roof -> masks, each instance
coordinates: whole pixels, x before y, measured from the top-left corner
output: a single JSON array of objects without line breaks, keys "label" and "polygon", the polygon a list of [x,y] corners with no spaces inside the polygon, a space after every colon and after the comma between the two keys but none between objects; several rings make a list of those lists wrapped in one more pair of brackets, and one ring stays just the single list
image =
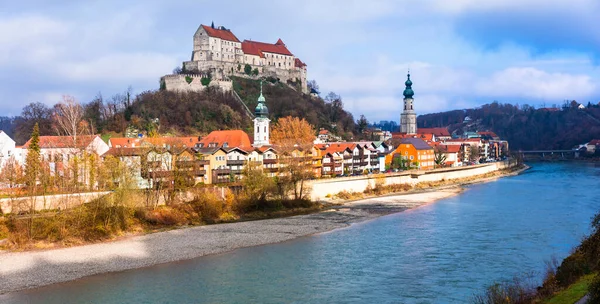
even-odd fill
[{"label": "roof", "polygon": [[161,147],[164,146],[187,147],[194,147],[199,141],[199,137],[149,137],[143,139],[143,142],[148,143],[152,145]]},{"label": "roof", "polygon": [[137,156],[141,155],[145,152],[147,152],[147,150],[139,148],[133,148],[129,147],[123,148],[115,148],[113,147],[108,150],[104,155],[105,156],[109,155],[116,156]]},{"label": "roof", "polygon": [[212,145],[216,145],[218,147],[223,147],[226,142],[226,147],[234,147],[247,148],[251,147],[251,143],[248,134],[241,130],[221,130],[217,131],[214,131],[205,137],[201,139],[199,143],[203,145],[203,147],[208,147]]},{"label": "roof", "polygon": [[235,42],[240,42],[236,36],[229,30],[219,29],[212,28],[211,26],[201,25],[207,33],[209,36]]},{"label": "roof", "polygon": [[[242,48],[245,54],[249,54],[256,55],[263,57],[265,56],[260,54],[264,52],[279,54],[290,56],[294,56],[287,48],[283,42],[279,43],[282,40],[280,39],[277,44],[271,44],[267,43],[248,40],[244,40],[242,43]],[[248,53],[245,51],[248,50]]]},{"label": "roof", "polygon": [[595,140],[591,140],[588,144],[589,145],[600,145],[600,139],[593,139]]},{"label": "roof", "polygon": [[318,148],[322,150],[325,150],[326,153],[329,153],[342,152],[347,149],[352,150],[356,147],[356,143],[329,143],[327,144],[320,144],[314,145]]},{"label": "roof", "polygon": [[202,148],[195,148],[195,151],[201,154],[207,154],[211,155],[215,153],[220,150],[221,150],[226,153],[227,152],[223,149],[219,147],[204,147]]},{"label": "roof", "polygon": [[461,145],[439,145],[439,148],[443,150],[444,152],[449,153],[456,153],[460,152]]},{"label": "roof", "polygon": [[498,137],[494,132],[490,131],[481,131],[477,133],[480,135],[485,136],[489,136],[493,138],[496,137]]},{"label": "roof", "polygon": [[[93,141],[99,135],[79,135],[75,143],[71,136],[39,136],[39,144],[40,148],[87,148]],[[30,144],[31,139],[29,139],[22,148],[28,149]]]},{"label": "roof", "polygon": [[139,138],[121,138],[115,137],[117,138],[110,138],[109,141],[109,145],[114,148],[134,148],[141,145],[141,139]]},{"label": "roof", "polygon": [[300,68],[308,66],[298,58],[295,58],[295,67],[299,67]]},{"label": "roof", "polygon": [[447,128],[443,127],[444,128],[418,128],[417,131],[418,134],[425,134],[429,133],[434,135],[438,137],[442,136],[447,137],[451,136],[452,135],[448,132]]},{"label": "roof", "polygon": [[325,129],[319,131],[319,135],[324,135],[329,134],[329,131]]},{"label": "roof", "polygon": [[425,141],[433,141],[434,134],[430,133],[421,133],[418,135],[418,139],[419,138]]},{"label": "roof", "polygon": [[410,144],[414,146],[416,150],[432,150],[433,148],[426,143],[426,142],[421,139],[417,138],[403,138],[400,143],[403,144]]}]

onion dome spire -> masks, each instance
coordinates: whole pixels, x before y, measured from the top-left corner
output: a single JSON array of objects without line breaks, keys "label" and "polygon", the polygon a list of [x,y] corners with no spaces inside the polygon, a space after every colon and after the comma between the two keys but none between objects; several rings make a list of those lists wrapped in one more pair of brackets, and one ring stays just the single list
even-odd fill
[{"label": "onion dome spire", "polygon": [[255,115],[256,117],[260,117],[267,118],[268,116],[268,109],[265,103],[265,99],[263,95],[262,88],[263,83],[261,79],[260,88],[260,95],[258,99],[258,103],[255,109]]},{"label": "onion dome spire", "polygon": [[405,83],[406,88],[405,89],[403,93],[404,97],[407,99],[412,99],[414,95],[414,91],[412,89],[412,84],[413,84],[410,78],[410,70],[407,75],[407,79]]}]

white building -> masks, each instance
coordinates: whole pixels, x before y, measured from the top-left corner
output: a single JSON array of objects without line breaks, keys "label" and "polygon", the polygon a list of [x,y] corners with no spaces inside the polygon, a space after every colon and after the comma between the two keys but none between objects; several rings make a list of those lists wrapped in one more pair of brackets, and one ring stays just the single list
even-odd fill
[{"label": "white building", "polygon": [[16,158],[15,151],[15,141],[11,138],[4,132],[0,129],[0,170],[4,167],[5,163],[11,158]]}]

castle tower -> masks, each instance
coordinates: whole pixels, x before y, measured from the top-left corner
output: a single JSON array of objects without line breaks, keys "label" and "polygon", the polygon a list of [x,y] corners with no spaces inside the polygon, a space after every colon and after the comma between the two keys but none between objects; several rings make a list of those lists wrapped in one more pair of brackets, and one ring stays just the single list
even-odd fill
[{"label": "castle tower", "polygon": [[253,146],[258,147],[268,145],[270,145],[269,134],[269,125],[270,121],[268,118],[268,109],[265,103],[265,99],[262,93],[262,80],[261,83],[261,90],[260,95],[258,99],[258,104],[255,109],[254,130],[254,139]]},{"label": "castle tower", "polygon": [[410,79],[410,72],[407,76],[407,80],[405,83],[406,88],[403,93],[404,97],[404,108],[401,114],[400,123],[400,132],[408,134],[416,134],[417,130],[416,121],[416,114],[413,107],[413,97],[414,93],[412,89],[412,82]]}]

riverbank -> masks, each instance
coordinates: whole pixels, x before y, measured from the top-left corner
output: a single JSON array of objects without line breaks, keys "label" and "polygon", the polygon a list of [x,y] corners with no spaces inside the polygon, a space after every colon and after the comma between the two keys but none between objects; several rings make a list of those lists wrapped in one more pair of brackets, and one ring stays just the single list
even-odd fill
[{"label": "riverbank", "polygon": [[87,276],[104,273],[121,271],[227,252],[239,248],[282,242],[300,237],[346,227],[354,223],[365,221],[384,215],[418,207],[459,194],[463,190],[458,186],[444,188],[421,192],[370,198],[348,202],[319,213],[282,218],[195,227],[168,231],[139,236],[112,242],[43,251],[0,253],[0,274],[3,279],[0,283],[0,294],[74,280]]}]

